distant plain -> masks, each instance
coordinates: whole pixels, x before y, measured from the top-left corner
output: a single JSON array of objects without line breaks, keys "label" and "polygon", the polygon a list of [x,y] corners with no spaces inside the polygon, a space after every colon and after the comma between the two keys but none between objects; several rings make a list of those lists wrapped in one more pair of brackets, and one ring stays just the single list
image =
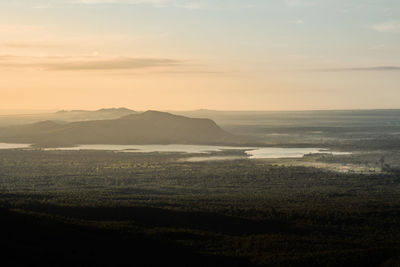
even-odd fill
[{"label": "distant plain", "polygon": [[[236,137],[233,142],[210,145],[178,144],[119,145],[115,144],[74,144],[65,148],[40,146],[0,144],[0,199],[3,236],[13,235],[15,242],[1,244],[6,251],[25,251],[26,258],[10,258],[10,263],[37,262],[51,264],[56,261],[49,253],[68,260],[72,264],[80,263],[133,264],[128,250],[138,251],[135,262],[161,264],[166,260],[177,265],[193,265],[306,266],[391,266],[399,263],[400,233],[398,225],[400,218],[400,110],[376,110],[370,111],[261,112],[233,112],[199,111],[181,115],[213,119],[222,130]],[[34,233],[41,233],[40,242]],[[63,111],[63,116],[68,119],[68,112]]]}]

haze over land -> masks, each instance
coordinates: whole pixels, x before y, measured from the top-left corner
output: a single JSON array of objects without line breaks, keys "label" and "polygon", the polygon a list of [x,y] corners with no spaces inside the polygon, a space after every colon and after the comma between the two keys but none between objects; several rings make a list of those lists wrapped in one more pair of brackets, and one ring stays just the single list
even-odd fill
[{"label": "haze over land", "polygon": [[[133,111],[125,109],[119,109],[115,110],[102,110],[94,112],[77,111],[73,112],[58,112],[54,115],[59,115],[67,119],[75,119],[79,118],[84,121],[79,121],[68,123],[59,123],[52,121],[45,121],[19,126],[0,128],[0,141],[14,143],[30,143],[40,145],[54,145],[58,146],[82,144],[215,144],[226,143],[234,140],[233,136],[223,130],[211,120],[207,119],[197,119],[174,115],[169,113],[154,111],[147,111],[143,113],[137,114]],[[114,119],[107,119],[110,115],[110,111],[112,116],[118,116]],[[94,114],[97,120],[91,120]],[[101,118],[101,115],[107,116]]]},{"label": "haze over land", "polygon": [[69,122],[94,120],[115,119],[128,115],[138,113],[133,110],[128,109],[124,108],[106,108],[93,111],[83,110],[62,110],[54,112],[34,112],[30,111],[22,112],[22,111],[12,114],[8,114],[0,115],[0,127],[3,126],[29,124],[42,121],[51,121],[63,123]]},{"label": "haze over land", "polygon": [[250,146],[299,147],[337,149],[341,151],[395,149],[399,149],[400,115],[400,110],[341,110],[319,111],[224,111],[206,110],[162,112],[158,111],[136,111],[125,108],[112,108],[92,111],[78,110],[66,111],[66,110],[50,113],[0,116],[0,142],[24,143],[54,147],[82,144],[196,144]]}]

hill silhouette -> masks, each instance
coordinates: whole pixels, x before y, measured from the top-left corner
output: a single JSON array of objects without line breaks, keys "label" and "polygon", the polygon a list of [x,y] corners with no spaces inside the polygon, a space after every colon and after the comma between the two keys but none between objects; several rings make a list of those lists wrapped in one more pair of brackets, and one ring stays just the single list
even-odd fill
[{"label": "hill silhouette", "polygon": [[0,207],[0,232],[1,236],[2,262],[4,266],[28,266],[32,265],[45,266],[131,266],[133,261],[137,266],[160,266],[167,262],[175,266],[231,266],[238,262],[246,265],[250,263],[238,258],[214,255],[207,255],[201,254],[193,249],[162,237],[148,234],[144,231],[140,232],[134,232],[122,229],[116,230],[111,228],[99,227],[92,224],[86,224],[76,220],[66,220],[62,217],[43,214],[32,213],[22,210],[10,210]]},{"label": "hill silhouette", "polygon": [[58,122],[63,123],[67,122],[84,121],[96,120],[113,119],[117,119],[129,115],[138,113],[136,111],[125,108],[105,108],[101,109],[92,111],[86,110],[62,110],[54,113],[32,114],[5,115],[0,115],[0,126],[4,126],[21,125],[34,123],[49,120]]},{"label": "hill silhouette", "polygon": [[59,123],[52,121],[45,121],[27,125],[7,127],[0,129],[0,142],[29,143],[46,146],[72,145],[81,144],[214,144],[228,142],[232,140],[233,136],[223,130],[213,121],[209,119],[190,118],[157,111],[147,111],[143,113],[128,115],[118,119],[106,120],[83,121],[68,123]]}]

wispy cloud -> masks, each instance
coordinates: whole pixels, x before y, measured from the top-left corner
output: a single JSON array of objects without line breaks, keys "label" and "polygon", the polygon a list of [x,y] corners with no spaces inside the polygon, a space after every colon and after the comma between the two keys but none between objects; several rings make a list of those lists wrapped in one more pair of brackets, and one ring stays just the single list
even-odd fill
[{"label": "wispy cloud", "polygon": [[309,0],[284,0],[285,4],[289,7],[296,7],[305,6],[309,6],[314,4],[313,1]]},{"label": "wispy cloud", "polygon": [[311,71],[317,71],[336,72],[357,71],[400,71],[400,66],[374,66],[370,67],[363,67],[345,68],[334,68],[318,69],[314,69]]},{"label": "wispy cloud", "polygon": [[48,63],[42,65],[49,70],[107,70],[138,69],[156,67],[169,67],[173,66],[180,65],[180,61],[169,59],[140,58],[132,58],[120,57],[122,58],[117,58],[105,60],[105,59],[100,60],[86,61],[84,60],[72,62],[62,62]]},{"label": "wispy cloud", "polygon": [[143,58],[121,57],[110,57],[110,58],[94,56],[80,57],[31,57],[7,55],[0,55],[0,67],[5,68],[29,68],[53,71],[70,71],[93,70],[128,70],[163,67],[171,67],[183,65],[183,62],[179,60],[162,58]]},{"label": "wispy cloud", "polygon": [[197,1],[187,1],[167,0],[75,0],[75,3],[90,5],[111,4],[137,5],[151,5],[157,7],[162,7],[171,6],[179,8],[190,9],[201,9],[205,6],[203,2]]},{"label": "wispy cloud", "polygon": [[39,48],[47,47],[51,47],[55,46],[55,44],[48,42],[28,42],[14,41],[10,41],[8,42],[0,42],[0,48],[34,48],[41,47]]},{"label": "wispy cloud", "polygon": [[206,1],[196,0],[74,0],[74,3],[84,4],[88,5],[113,4],[136,5],[149,5],[157,7],[173,7],[183,9],[195,10],[202,9],[208,9],[215,8],[220,5],[218,3],[214,4],[211,4]]},{"label": "wispy cloud", "polygon": [[89,4],[161,4],[171,1],[169,0],[77,0],[76,3]]},{"label": "wispy cloud", "polygon": [[202,2],[196,2],[192,1],[194,2],[188,2],[175,4],[175,6],[179,8],[190,9],[202,9],[206,8],[206,5]]},{"label": "wispy cloud", "polygon": [[400,33],[400,22],[396,21],[393,21],[389,22],[385,22],[376,24],[371,26],[371,29],[378,32],[396,33]]}]

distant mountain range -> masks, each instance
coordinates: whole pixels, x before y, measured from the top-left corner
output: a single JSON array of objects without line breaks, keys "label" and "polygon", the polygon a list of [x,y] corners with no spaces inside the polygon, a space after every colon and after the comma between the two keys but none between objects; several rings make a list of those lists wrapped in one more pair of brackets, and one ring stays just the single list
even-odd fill
[{"label": "distant mountain range", "polygon": [[133,114],[137,114],[138,112],[125,108],[107,108],[93,111],[81,110],[63,110],[53,113],[31,114],[5,115],[0,115],[0,126],[20,125],[33,123],[48,120],[66,123],[64,122],[87,121],[93,120],[116,119],[125,116]]},{"label": "distant mountain range", "polygon": [[[143,113],[127,115],[117,119],[82,121],[66,123],[60,123],[53,121],[44,121],[31,124],[16,126],[12,126],[0,128],[0,142],[29,143],[45,146],[57,146],[81,144],[218,144],[232,141],[234,137],[220,128],[215,122],[209,119],[202,119],[185,117],[163,112],[153,111],[148,111]],[[56,114],[68,115],[69,118],[82,116],[82,111],[73,111],[65,112],[63,111]],[[96,114],[104,112],[110,115],[110,110],[98,110]],[[115,113],[119,114],[122,112],[133,112],[129,110],[122,111],[116,108]]]}]

